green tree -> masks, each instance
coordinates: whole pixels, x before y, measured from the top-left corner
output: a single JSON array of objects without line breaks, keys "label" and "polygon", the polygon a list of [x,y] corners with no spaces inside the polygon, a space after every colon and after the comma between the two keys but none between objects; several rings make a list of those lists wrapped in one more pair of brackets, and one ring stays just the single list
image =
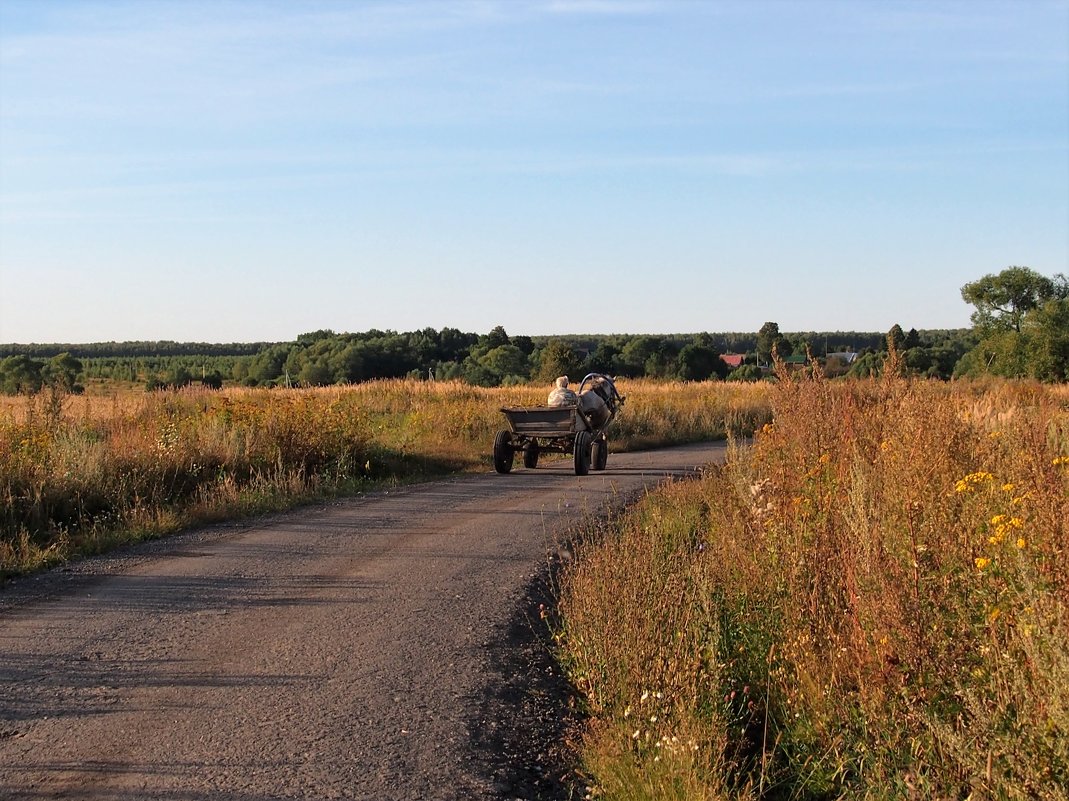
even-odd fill
[{"label": "green tree", "polygon": [[726,366],[716,349],[710,346],[695,343],[691,343],[684,346],[680,351],[677,357],[677,375],[681,380],[694,381],[700,381],[715,377],[722,378],[726,376]]},{"label": "green tree", "polygon": [[583,373],[596,372],[613,375],[619,372],[618,361],[621,351],[614,343],[607,341],[601,341],[589,355],[583,367]]},{"label": "green tree", "polygon": [[770,364],[773,347],[777,345],[777,351],[783,356],[782,349],[778,347],[781,343],[783,339],[778,323],[770,321],[764,323],[757,333],[757,352],[759,361],[763,364]]},{"label": "green tree", "polygon": [[667,338],[659,338],[659,343],[655,351],[649,355],[644,365],[644,372],[647,377],[665,379],[675,378],[678,364],[679,347],[673,342]]},{"label": "green tree", "polygon": [[1025,314],[1048,301],[1064,295],[1065,277],[1060,275],[1055,279],[1048,278],[1026,267],[1011,266],[996,275],[989,274],[976,281],[964,285],[961,289],[962,298],[977,308],[970,318],[975,326],[982,331],[1009,330],[1020,332]]},{"label": "green tree", "polygon": [[1055,382],[1069,382],[1069,298],[1059,298],[1049,301],[1026,316],[1024,324],[1024,331],[1028,340],[1027,345],[1032,376],[1042,381]]},{"label": "green tree", "polygon": [[284,366],[290,351],[290,346],[283,344],[270,347],[262,351],[253,358],[248,371],[248,378],[257,384],[270,384],[283,375]]},{"label": "green tree", "polygon": [[533,353],[535,348],[534,343],[531,337],[523,335],[510,337],[510,344],[514,345],[517,347],[523,352],[525,356],[529,356]]},{"label": "green tree", "polygon": [[298,336],[296,342],[301,345],[307,345],[325,339],[331,339],[337,336],[334,331],[327,329],[321,329],[316,331],[302,334]]},{"label": "green tree", "polygon": [[307,360],[301,367],[296,377],[300,384],[307,386],[322,386],[334,383],[334,372],[325,360]]},{"label": "green tree", "polygon": [[581,377],[577,375],[581,370],[582,362],[579,356],[569,343],[559,339],[551,339],[538,353],[538,367],[537,376],[540,381],[551,382],[558,376],[567,375],[573,380]]},{"label": "green tree", "polygon": [[1011,378],[1030,377],[1045,381],[1065,381],[1069,370],[1069,282],[1063,274],[1048,278],[1025,267],[1010,267],[996,275],[989,275],[962,287],[962,297],[977,307],[972,317],[979,340],[977,345],[963,357],[955,369],[955,375],[977,375],[987,373]]},{"label": "green tree", "polygon": [[[647,375],[647,366],[651,364],[650,360],[660,352],[664,341],[663,337],[640,335],[632,338],[624,344],[617,360],[619,370],[625,377],[638,378]],[[656,358],[651,366],[656,367]]]},{"label": "green tree", "polygon": [[6,394],[33,394],[40,390],[43,380],[41,375],[43,367],[42,363],[35,360],[24,354],[18,354],[6,358],[0,361],[0,391]]},{"label": "green tree", "polygon": [[883,368],[883,355],[872,350],[861,355],[851,366],[846,376],[860,378],[873,377],[881,375]]},{"label": "green tree", "polygon": [[521,349],[511,344],[505,344],[492,349],[479,359],[480,364],[496,375],[499,383],[508,377],[527,378],[529,373],[528,359]]},{"label": "green tree", "polygon": [[221,389],[223,386],[223,377],[221,373],[217,371],[208,372],[203,375],[201,379],[201,383],[204,387],[212,389]]},{"label": "green tree", "polygon": [[485,337],[485,341],[480,343],[485,345],[489,350],[500,346],[509,344],[509,337],[504,327],[499,325],[494,327]]},{"label": "green tree", "polygon": [[489,387],[497,386],[500,382],[500,377],[494,372],[482,364],[476,358],[470,357],[465,360],[461,366],[461,373],[463,378],[467,383],[478,386]]},{"label": "green tree", "polygon": [[462,362],[470,349],[477,341],[478,337],[472,334],[466,334],[455,328],[446,327],[442,329],[439,335],[439,351],[438,358],[444,362]]},{"label": "green tree", "polygon": [[726,381],[740,381],[753,382],[761,380],[764,374],[759,366],[751,364],[744,364],[728,373]]},{"label": "green tree", "polygon": [[169,373],[166,382],[169,386],[177,388],[187,386],[195,382],[190,370],[184,365],[176,365]]},{"label": "green tree", "polygon": [[68,352],[63,352],[51,358],[41,369],[41,376],[44,383],[64,392],[74,392],[80,389],[77,383],[77,379],[83,370],[83,363]]},{"label": "green tree", "polygon": [[345,345],[332,354],[329,361],[335,383],[356,383],[364,379],[363,359],[359,343],[346,343]]}]

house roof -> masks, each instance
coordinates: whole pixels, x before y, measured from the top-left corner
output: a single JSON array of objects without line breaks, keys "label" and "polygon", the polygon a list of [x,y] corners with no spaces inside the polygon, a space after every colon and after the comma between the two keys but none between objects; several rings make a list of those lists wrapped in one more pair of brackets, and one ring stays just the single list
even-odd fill
[{"label": "house roof", "polygon": [[745,355],[743,354],[721,354],[720,357],[727,365],[733,368],[736,368],[742,365]]}]

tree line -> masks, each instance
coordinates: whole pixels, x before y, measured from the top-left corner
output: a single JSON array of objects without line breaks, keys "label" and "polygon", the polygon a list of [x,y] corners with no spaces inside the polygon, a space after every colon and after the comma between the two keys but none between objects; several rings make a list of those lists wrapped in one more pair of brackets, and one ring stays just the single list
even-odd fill
[{"label": "tree line", "polygon": [[[866,359],[875,357],[886,335],[870,332],[818,332],[782,336],[775,323],[768,323],[757,333],[711,333],[660,335],[582,335],[551,337],[510,336],[502,325],[482,335],[449,328],[402,332],[372,330],[360,333],[336,333],[328,329],[302,334],[293,342],[265,344],[251,354],[220,355],[220,348],[196,354],[196,348],[165,348],[165,353],[145,355],[140,348],[134,356],[116,356],[107,348],[82,347],[81,353],[98,354],[76,360],[68,351],[51,359],[75,360],[80,381],[107,380],[142,383],[149,389],[173,388],[195,384],[218,388],[229,382],[249,386],[314,386],[404,377],[438,380],[459,379],[478,386],[498,386],[538,380],[548,383],[561,374],[577,379],[588,372],[601,372],[624,377],[689,380],[758,380],[767,373],[773,341],[782,357],[794,353],[860,350]],[[0,360],[0,392],[34,392],[45,383],[47,363],[21,353]],[[964,332],[924,332],[925,339],[959,341]],[[744,354],[743,364],[734,368],[721,359],[721,354]]]},{"label": "tree line", "polygon": [[24,355],[38,359],[46,359],[66,353],[76,358],[132,358],[180,356],[231,356],[254,355],[272,343],[226,343],[180,342],[162,340],[158,341],[139,341],[51,344],[40,343],[20,344],[12,343],[0,344],[0,358],[16,355]]},{"label": "tree line", "polygon": [[[405,377],[435,380],[459,379],[478,386],[498,386],[601,372],[623,377],[674,380],[759,380],[767,376],[773,357],[801,362],[817,357],[830,377],[878,375],[891,351],[895,351],[900,368],[913,375],[939,379],[986,374],[1064,382],[1069,376],[1069,283],[1063,275],[1048,278],[1023,267],[1012,267],[963,286],[962,298],[975,307],[972,329],[906,331],[897,323],[889,332],[806,332],[783,334],[776,322],[766,322],[757,332],[650,335],[578,335],[551,337],[510,336],[501,325],[482,335],[449,328],[401,332],[374,329],[359,333],[338,333],[327,329],[301,334],[294,342],[230,344],[124,342],[83,345],[0,345],[0,393],[35,392],[48,385],[78,392],[82,381],[97,379],[142,382],[149,390],[198,384],[218,388],[229,382],[249,386],[316,386]],[[742,354],[741,364],[729,364],[721,355]]]}]

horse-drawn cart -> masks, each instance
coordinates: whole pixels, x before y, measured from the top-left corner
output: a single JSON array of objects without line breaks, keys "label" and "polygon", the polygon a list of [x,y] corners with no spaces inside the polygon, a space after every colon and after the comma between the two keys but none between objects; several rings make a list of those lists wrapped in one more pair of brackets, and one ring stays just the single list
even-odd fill
[{"label": "horse-drawn cart", "polygon": [[590,469],[605,470],[608,452],[606,432],[624,401],[609,376],[593,373],[586,376],[580,384],[577,404],[561,406],[505,407],[501,409],[509,425],[509,430],[500,430],[495,439],[493,453],[495,470],[500,473],[511,472],[516,451],[522,452],[524,467],[535,468],[542,452],[573,453],[575,475],[586,475]]}]

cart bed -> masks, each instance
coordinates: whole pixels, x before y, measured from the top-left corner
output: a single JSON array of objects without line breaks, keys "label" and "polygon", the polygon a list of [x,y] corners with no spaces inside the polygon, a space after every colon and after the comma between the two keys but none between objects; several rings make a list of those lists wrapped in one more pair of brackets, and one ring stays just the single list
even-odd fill
[{"label": "cart bed", "polygon": [[577,405],[555,407],[547,406],[519,407],[505,407],[501,409],[506,418],[513,433],[530,437],[556,438],[573,434],[578,430],[583,430],[583,426],[577,427]]}]

